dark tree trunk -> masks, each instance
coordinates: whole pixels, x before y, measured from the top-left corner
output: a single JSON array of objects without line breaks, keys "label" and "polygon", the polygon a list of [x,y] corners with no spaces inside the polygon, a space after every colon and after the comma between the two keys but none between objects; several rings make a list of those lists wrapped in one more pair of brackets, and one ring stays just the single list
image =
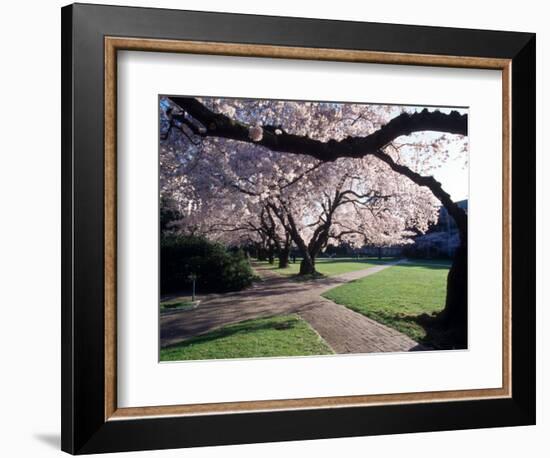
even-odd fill
[{"label": "dark tree trunk", "polygon": [[290,249],[288,248],[284,248],[279,251],[278,258],[279,263],[278,266],[280,269],[288,267],[289,263],[289,259]]},{"label": "dark tree trunk", "polygon": [[297,230],[292,214],[287,214],[289,226],[289,235],[296,245],[303,257],[300,266],[299,275],[315,274],[315,257],[311,255],[310,250],[308,246],[304,241]]},{"label": "dark tree trunk", "polygon": [[378,247],[378,259],[381,260],[382,258],[382,248],[380,247]]},{"label": "dark tree trunk", "polygon": [[446,202],[445,207],[451,216],[455,221],[459,230],[460,244],[455,253],[451,267],[447,279],[447,287],[445,309],[440,313],[439,320],[450,332],[450,339],[451,345],[455,348],[467,348],[467,340],[468,300],[468,257],[467,259],[468,250],[467,215],[465,211],[453,202],[452,204]]},{"label": "dark tree trunk", "polygon": [[315,269],[315,258],[313,258],[308,252],[304,252],[306,253],[303,253],[303,258],[300,264],[300,269],[299,274],[302,275],[314,274],[316,272]]},{"label": "dark tree trunk", "polygon": [[468,293],[467,258],[467,243],[463,242],[456,251],[454,257],[447,279],[447,287],[445,308],[438,317],[439,324],[451,331],[451,340],[453,348],[467,348],[467,314],[468,310],[467,297]]},{"label": "dark tree trunk", "polygon": [[265,249],[261,248],[258,248],[257,251],[257,257],[259,261],[265,261],[267,258]]}]

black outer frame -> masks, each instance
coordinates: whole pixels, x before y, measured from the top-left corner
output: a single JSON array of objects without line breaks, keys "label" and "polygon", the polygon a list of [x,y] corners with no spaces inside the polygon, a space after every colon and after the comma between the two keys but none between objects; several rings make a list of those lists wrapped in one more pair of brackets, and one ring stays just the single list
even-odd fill
[{"label": "black outer frame", "polygon": [[[535,253],[535,34],[525,33],[294,18],[81,4],[62,7],[62,450],[75,454],[293,440],[524,425],[535,424],[535,258],[524,253]],[[104,220],[104,36],[114,36],[259,44],[512,59],[512,228],[512,378],[512,398],[502,399],[247,413],[104,421]]]}]

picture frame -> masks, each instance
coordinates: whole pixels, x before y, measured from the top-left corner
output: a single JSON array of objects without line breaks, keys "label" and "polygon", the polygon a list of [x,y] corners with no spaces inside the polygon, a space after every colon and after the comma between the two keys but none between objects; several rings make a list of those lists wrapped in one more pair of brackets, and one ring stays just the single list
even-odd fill
[{"label": "picture frame", "polygon": [[[62,447],[65,452],[77,454],[340,437],[524,425],[535,424],[535,258],[535,236],[535,34],[525,33],[339,21],[79,4],[62,8]],[[500,388],[335,397],[119,408],[117,404],[117,256],[117,161],[117,53],[122,50],[322,61],[360,62],[394,65],[496,69],[502,72],[502,142],[503,262],[502,384]]]}]

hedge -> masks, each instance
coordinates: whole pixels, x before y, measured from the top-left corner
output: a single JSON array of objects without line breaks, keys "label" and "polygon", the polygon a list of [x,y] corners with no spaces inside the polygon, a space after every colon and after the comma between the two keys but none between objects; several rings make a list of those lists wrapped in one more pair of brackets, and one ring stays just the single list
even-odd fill
[{"label": "hedge", "polygon": [[191,281],[188,277],[192,274],[196,274],[196,290],[198,294],[218,292],[238,291],[250,285],[254,278],[254,274],[246,257],[241,250],[233,252],[228,251],[222,244],[209,241],[205,237],[174,235],[166,235],[161,238],[161,253],[160,257],[161,271],[161,294],[184,291],[191,289]]}]

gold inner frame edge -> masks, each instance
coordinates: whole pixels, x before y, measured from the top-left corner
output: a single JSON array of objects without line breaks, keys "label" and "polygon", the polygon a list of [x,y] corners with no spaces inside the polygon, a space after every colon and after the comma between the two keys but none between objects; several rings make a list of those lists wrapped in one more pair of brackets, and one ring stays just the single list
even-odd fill
[{"label": "gold inner frame edge", "polygon": [[[511,397],[511,230],[511,60],[490,58],[381,52],[370,51],[246,44],[116,37],[104,37],[104,210],[105,222],[104,237],[105,349],[104,411],[106,421],[125,420],[149,417],[242,413],[263,411],[353,407],[378,405],[488,399]],[[502,272],[503,278],[502,301],[503,320],[502,339],[502,387],[498,388],[348,396],[177,405],[118,408],[117,402],[116,271],[117,229],[116,225],[117,191],[116,127],[117,109],[117,53],[121,50],[151,52],[163,52],[326,61],[487,69],[500,70],[502,74],[502,199],[503,261]]]}]

